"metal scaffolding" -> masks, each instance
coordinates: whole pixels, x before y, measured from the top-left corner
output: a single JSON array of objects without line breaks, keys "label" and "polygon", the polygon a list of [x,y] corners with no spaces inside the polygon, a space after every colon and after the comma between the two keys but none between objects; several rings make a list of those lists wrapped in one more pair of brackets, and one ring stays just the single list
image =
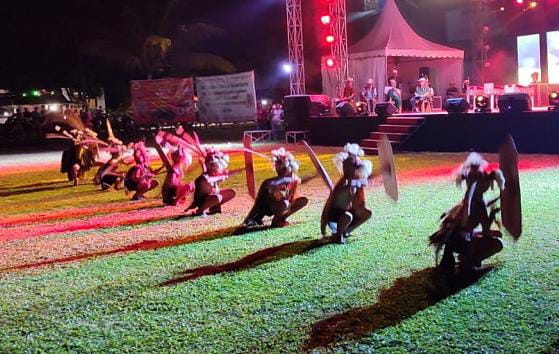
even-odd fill
[{"label": "metal scaffolding", "polygon": [[488,61],[488,56],[490,48],[490,33],[491,29],[488,25],[490,12],[490,4],[493,0],[474,0],[471,2],[472,10],[472,23],[471,21],[472,40],[473,84],[482,85],[485,81],[485,76],[487,65],[491,65]]},{"label": "metal scaffolding", "polygon": [[302,9],[301,4],[302,0],[286,0],[287,18],[288,45],[289,55],[289,62],[291,66],[290,81],[290,95],[296,95],[305,94],[305,70],[304,57],[303,34]]},{"label": "metal scaffolding", "polygon": [[348,50],[347,27],[347,21],[346,0],[331,0],[329,6],[330,15],[332,19],[331,26],[331,31],[335,38],[335,42],[333,43],[331,51],[332,57],[336,63],[334,70],[336,70],[335,75],[337,82],[337,86],[340,92],[337,94],[341,95],[341,91],[343,88],[343,83],[349,76],[349,61]]}]

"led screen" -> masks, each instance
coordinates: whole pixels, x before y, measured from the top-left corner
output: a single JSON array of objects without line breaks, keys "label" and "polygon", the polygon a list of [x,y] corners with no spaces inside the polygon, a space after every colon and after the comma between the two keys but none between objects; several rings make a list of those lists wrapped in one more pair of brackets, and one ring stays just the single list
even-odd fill
[{"label": "led screen", "polygon": [[547,53],[548,69],[548,73],[549,83],[554,84],[559,84],[559,31],[547,32]]},{"label": "led screen", "polygon": [[518,83],[522,85],[529,85],[533,80],[532,75],[537,72],[538,82],[541,78],[540,49],[540,37],[538,33],[533,35],[517,36],[518,62]]}]

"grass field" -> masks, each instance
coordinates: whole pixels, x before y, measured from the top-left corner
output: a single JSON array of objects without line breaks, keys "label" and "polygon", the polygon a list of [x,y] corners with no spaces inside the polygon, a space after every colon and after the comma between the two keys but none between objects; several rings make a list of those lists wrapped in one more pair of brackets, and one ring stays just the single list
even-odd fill
[{"label": "grass field", "polygon": [[[521,156],[521,184],[523,196],[524,234],[516,244],[505,238],[505,250],[488,261],[486,273],[463,281],[443,279],[432,270],[435,255],[427,245],[427,237],[437,228],[438,216],[457,202],[464,192],[456,189],[449,173],[463,160],[463,154],[403,154],[397,156],[401,199],[395,204],[383,193],[380,180],[368,192],[368,203],[374,218],[355,232],[347,245],[337,247],[319,235],[319,216],[328,191],[317,178],[299,190],[311,200],[308,207],[291,219],[292,224],[286,229],[268,229],[242,234],[235,231],[251,205],[244,186],[244,175],[234,176],[225,185],[235,187],[239,196],[224,208],[224,215],[201,218],[181,218],[184,207],[162,207],[156,192],[147,201],[129,202],[123,192],[100,192],[91,183],[71,188],[54,167],[40,170],[24,165],[0,173],[0,353],[39,352],[155,352],[214,353],[257,352],[270,353],[308,351],[320,352],[453,353],[550,353],[559,347],[559,156]],[[259,181],[273,174],[269,163],[257,157],[256,168]],[[333,176],[337,177],[330,162],[333,149],[320,149],[321,157]],[[312,170],[308,159],[299,152],[303,176]],[[233,158],[232,168],[242,166],[241,157]]]}]

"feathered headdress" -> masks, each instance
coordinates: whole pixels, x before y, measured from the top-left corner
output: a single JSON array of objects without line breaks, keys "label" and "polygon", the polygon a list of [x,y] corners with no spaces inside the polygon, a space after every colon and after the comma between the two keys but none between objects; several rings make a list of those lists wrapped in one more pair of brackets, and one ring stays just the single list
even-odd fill
[{"label": "feathered headdress", "polygon": [[203,152],[204,162],[206,166],[211,163],[217,164],[218,170],[222,171],[227,169],[229,164],[230,159],[229,155],[226,154],[216,148],[212,146],[207,146],[202,148]]},{"label": "feathered headdress", "polygon": [[65,114],[60,112],[50,112],[46,115],[44,124],[48,124],[50,123],[54,125],[66,125],[71,128],[81,131],[84,131],[86,128],[80,118],[76,114],[72,113]]},{"label": "feathered headdress", "polygon": [[288,151],[282,147],[271,151],[273,166],[274,170],[278,164],[283,168],[284,168],[290,173],[296,173],[299,169],[299,163],[296,161],[294,156]]},{"label": "feathered headdress", "polygon": [[467,157],[456,173],[456,184],[460,184],[464,177],[468,175],[472,168],[472,167],[476,167],[480,172],[484,172],[489,164],[479,153],[475,152],[471,152]]},{"label": "feathered headdress", "polygon": [[371,161],[367,160],[362,160],[360,157],[364,156],[364,150],[357,144],[353,144],[349,143],[344,146],[344,151],[339,153],[334,156],[334,163],[339,172],[343,175],[344,173],[343,165],[346,160],[351,157],[356,161],[357,167],[355,172],[357,178],[362,179],[368,178],[372,173],[373,169],[373,165]]}]

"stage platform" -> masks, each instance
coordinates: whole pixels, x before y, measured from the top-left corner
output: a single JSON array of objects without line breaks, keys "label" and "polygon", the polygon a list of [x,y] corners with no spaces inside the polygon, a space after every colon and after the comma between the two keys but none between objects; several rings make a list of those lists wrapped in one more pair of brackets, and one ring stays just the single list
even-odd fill
[{"label": "stage platform", "polygon": [[[559,111],[550,112],[543,109],[533,111],[529,112],[502,114],[498,112],[486,113],[470,113],[449,114],[445,112],[419,113],[407,113],[395,115],[390,118],[413,119],[424,118],[408,136],[397,146],[396,150],[403,151],[421,151],[454,152],[465,151],[472,149],[482,152],[496,152],[500,143],[507,134],[511,134],[514,138],[520,153],[536,153],[559,154]],[[379,130],[379,126],[386,127],[386,121],[375,116],[366,117],[362,116],[340,117],[334,116],[310,117],[309,126],[312,143],[316,145],[333,146],[342,146],[348,142],[360,143]]]}]

